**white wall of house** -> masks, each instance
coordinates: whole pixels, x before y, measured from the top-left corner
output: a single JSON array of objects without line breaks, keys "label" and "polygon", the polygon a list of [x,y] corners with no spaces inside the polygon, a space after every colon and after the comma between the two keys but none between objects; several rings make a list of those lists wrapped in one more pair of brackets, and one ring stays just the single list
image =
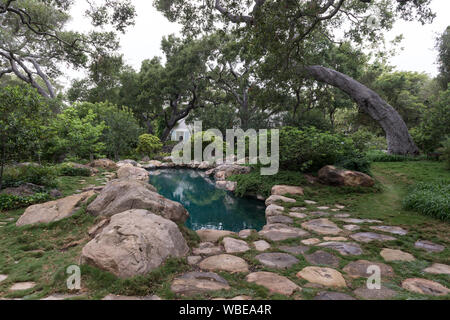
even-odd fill
[{"label": "white wall of house", "polygon": [[180,136],[183,136],[183,141],[185,141],[189,140],[192,134],[192,130],[191,126],[187,125],[184,119],[179,121],[176,127],[172,130],[171,135],[171,140],[174,141],[178,141],[180,140]]}]

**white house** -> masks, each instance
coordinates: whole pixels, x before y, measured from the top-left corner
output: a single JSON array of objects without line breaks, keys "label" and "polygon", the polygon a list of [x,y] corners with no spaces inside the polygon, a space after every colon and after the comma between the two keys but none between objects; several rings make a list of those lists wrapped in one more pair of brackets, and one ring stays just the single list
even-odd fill
[{"label": "white house", "polygon": [[181,141],[182,138],[184,142],[185,141],[189,140],[192,134],[192,130],[193,130],[191,126],[186,124],[185,119],[181,119],[178,123],[176,127],[172,130],[171,135],[171,140],[174,141]]}]

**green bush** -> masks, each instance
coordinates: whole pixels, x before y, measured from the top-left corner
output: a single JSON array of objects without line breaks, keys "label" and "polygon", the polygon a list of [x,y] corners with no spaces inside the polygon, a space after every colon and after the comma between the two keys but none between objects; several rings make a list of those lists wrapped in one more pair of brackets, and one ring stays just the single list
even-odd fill
[{"label": "green bush", "polygon": [[326,165],[331,165],[336,163],[342,159],[349,158],[355,156],[359,153],[354,146],[353,141],[350,139],[338,134],[332,134],[328,132],[322,132],[313,127],[308,128],[301,130],[291,127],[285,127],[280,130],[280,168],[286,170],[309,172],[317,171]]},{"label": "green bush", "polygon": [[149,134],[144,134],[140,136],[139,137],[138,142],[138,146],[136,152],[142,155],[148,156],[151,158],[155,156],[162,149],[163,145],[160,139],[156,136]]},{"label": "green bush", "polygon": [[439,219],[447,221],[450,220],[450,181],[440,181],[432,183],[420,183],[414,186],[410,193],[406,197],[403,202],[403,205],[405,209],[413,210],[421,213],[425,215],[432,216]]},{"label": "green bush", "polygon": [[26,183],[30,183],[42,186],[51,187],[56,187],[56,171],[53,167],[38,166],[34,166],[30,165],[28,166],[20,166],[10,167],[6,168],[3,177],[3,187],[16,187],[22,184]]},{"label": "green bush", "polygon": [[235,193],[237,196],[242,197],[246,195],[261,195],[266,197],[270,196],[272,187],[276,185],[305,185],[307,182],[302,173],[293,171],[281,171],[275,175],[269,176],[262,176],[258,167],[255,167],[250,174],[234,175],[228,178],[228,180],[237,182],[237,187]]},{"label": "green bush", "polygon": [[0,211],[13,210],[29,206],[33,204],[49,201],[51,197],[48,193],[37,193],[31,196],[18,196],[6,194],[0,194]]},{"label": "green bush", "polygon": [[91,170],[87,168],[77,167],[75,167],[69,164],[64,164],[58,167],[58,175],[63,176],[80,176],[87,177],[91,176]]},{"label": "green bush", "polygon": [[366,129],[359,129],[359,130],[350,135],[350,137],[354,143],[355,147],[358,151],[363,152],[370,150],[378,150],[387,148],[386,141],[386,137],[379,137],[372,132]]},{"label": "green bush", "polygon": [[366,174],[371,175],[371,171],[370,170],[371,164],[370,160],[366,157],[362,155],[356,155],[354,156],[340,159],[335,165],[338,167],[341,167],[350,170],[358,171]]}]

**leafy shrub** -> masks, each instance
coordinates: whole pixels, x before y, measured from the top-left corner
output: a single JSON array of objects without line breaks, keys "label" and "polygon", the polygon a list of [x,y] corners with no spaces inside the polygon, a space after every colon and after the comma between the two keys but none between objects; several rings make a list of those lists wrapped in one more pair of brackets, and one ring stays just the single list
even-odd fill
[{"label": "leafy shrub", "polygon": [[301,130],[290,127],[285,127],[280,130],[280,166],[282,169],[295,171],[298,170],[305,172],[309,171],[311,172],[316,171],[326,165],[334,164],[340,160],[346,158],[350,158],[358,154],[355,148],[352,140],[341,135],[337,134],[332,134],[328,132],[319,132],[316,128],[312,127]]},{"label": "leafy shrub", "polygon": [[358,151],[363,152],[370,150],[378,150],[386,148],[386,137],[379,137],[371,131],[364,129],[360,129],[353,134],[349,135]]},{"label": "leafy shrub", "polygon": [[272,187],[276,185],[302,185],[307,182],[302,173],[293,171],[280,171],[278,174],[270,176],[262,176],[258,167],[256,167],[248,174],[234,175],[228,178],[228,180],[237,182],[237,187],[235,193],[237,196],[242,197],[246,195],[261,195],[266,197],[270,196]]},{"label": "leafy shrub", "polygon": [[77,167],[72,166],[69,164],[62,164],[58,169],[58,174],[61,176],[80,176],[89,177],[91,174],[91,170],[87,168]]},{"label": "leafy shrub", "polygon": [[367,159],[372,162],[394,162],[415,161],[420,161],[425,160],[428,158],[425,156],[418,156],[404,155],[400,155],[388,154],[381,151],[369,151],[366,155]]},{"label": "leafy shrub", "polygon": [[140,136],[139,137],[138,142],[138,146],[136,152],[140,154],[148,156],[151,158],[154,156],[162,149],[163,145],[160,139],[156,136],[149,134],[144,134]]},{"label": "leafy shrub", "polygon": [[13,210],[29,206],[33,204],[49,201],[51,197],[48,193],[37,193],[31,196],[18,196],[6,194],[0,194],[0,210],[2,211],[9,210]]},{"label": "leafy shrub", "polygon": [[3,177],[3,187],[16,187],[22,184],[26,183],[30,183],[42,186],[51,187],[56,187],[56,180],[55,182],[56,174],[55,169],[51,167],[39,166],[24,166],[8,167],[5,171]]},{"label": "leafy shrub", "polygon": [[420,183],[416,185],[406,197],[403,202],[404,209],[414,210],[423,214],[435,217],[439,219],[447,221],[450,220],[450,181],[440,181],[432,183]]},{"label": "leafy shrub", "polygon": [[350,170],[358,171],[366,174],[371,175],[371,171],[370,170],[371,164],[370,160],[366,157],[362,155],[356,155],[354,156],[340,159],[335,165],[339,167],[341,167]]}]

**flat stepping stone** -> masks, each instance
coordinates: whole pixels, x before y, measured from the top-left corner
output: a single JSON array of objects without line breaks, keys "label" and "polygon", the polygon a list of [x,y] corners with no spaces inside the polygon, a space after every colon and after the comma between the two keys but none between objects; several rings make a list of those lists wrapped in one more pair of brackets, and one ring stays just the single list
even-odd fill
[{"label": "flat stepping stone", "polygon": [[360,230],[360,226],[352,224],[348,224],[350,225],[345,225],[342,227],[346,230],[351,231],[355,231]]},{"label": "flat stepping stone", "polygon": [[207,258],[200,263],[199,266],[201,269],[211,271],[225,271],[233,273],[242,272],[247,272],[249,271],[247,262],[243,259],[232,255],[226,254],[219,255],[213,256]]},{"label": "flat stepping stone", "polygon": [[386,262],[387,261],[413,261],[415,260],[414,256],[408,253],[399,250],[384,248],[380,253],[380,254]]},{"label": "flat stepping stone", "polygon": [[252,283],[262,286],[268,289],[272,294],[276,293],[288,296],[292,295],[296,290],[301,290],[301,288],[293,282],[287,278],[271,272],[254,272],[246,276],[246,281]]},{"label": "flat stepping stone", "polygon": [[337,257],[330,253],[320,250],[309,255],[305,255],[305,259],[311,264],[316,265],[324,265],[333,267],[337,268],[339,266],[340,258]]},{"label": "flat stepping stone", "polygon": [[270,216],[266,219],[268,224],[274,224],[278,223],[285,224],[291,224],[293,223],[293,219],[287,216],[283,215],[278,215],[274,216]]},{"label": "flat stepping stone", "polygon": [[354,261],[346,265],[343,269],[343,271],[353,278],[361,278],[359,277],[367,278],[373,275],[373,270],[370,272],[368,272],[370,267],[377,266],[380,270],[382,277],[394,277],[394,270],[389,266],[385,264],[381,263],[364,260],[357,260],[359,261]]},{"label": "flat stepping stone", "polygon": [[260,241],[255,241],[253,244],[256,250],[261,252],[264,251],[268,250],[271,247],[269,243],[263,240],[258,240]]},{"label": "flat stepping stone", "polygon": [[337,204],[334,205],[334,206],[339,209],[345,209],[345,206]]},{"label": "flat stepping stone", "polygon": [[195,265],[199,263],[202,259],[202,257],[200,256],[188,256],[187,259],[188,264],[191,265]]},{"label": "flat stepping stone", "polygon": [[420,240],[415,243],[415,247],[421,249],[422,249],[428,252],[441,252],[446,248],[442,245],[436,244],[432,242],[424,240]]},{"label": "flat stepping stone", "polygon": [[249,245],[243,240],[234,239],[234,238],[227,237],[225,238],[224,238],[222,243],[223,243],[225,250],[228,253],[237,253],[249,251],[250,249]]},{"label": "flat stepping stone", "polygon": [[296,264],[300,261],[299,260],[293,256],[289,254],[283,253],[264,253],[256,256],[255,259],[265,266],[270,268],[283,269],[287,269]]},{"label": "flat stepping stone", "polygon": [[235,235],[235,233],[234,232],[222,230],[205,229],[203,230],[197,230],[196,232],[200,238],[202,242],[216,242],[221,238],[228,236]]},{"label": "flat stepping stone", "polygon": [[298,228],[292,227],[282,224],[273,224],[267,225],[259,233],[260,236],[272,241],[281,241],[294,238],[305,237],[309,236],[309,233],[303,230]]},{"label": "flat stepping stone", "polygon": [[318,207],[317,208],[317,209],[322,210],[327,210],[331,208],[327,206],[320,206]]},{"label": "flat stepping stone", "polygon": [[326,241],[340,241],[338,242],[344,241],[348,241],[348,239],[344,237],[324,237],[323,239]]},{"label": "flat stepping stone", "polygon": [[350,255],[361,255],[363,252],[359,244],[352,242],[323,242],[325,243],[318,244],[318,246],[333,249],[337,251],[341,254],[345,256]]},{"label": "flat stepping stone", "polygon": [[291,211],[290,213],[289,211],[289,216],[295,218],[299,219],[303,219],[307,217],[307,215],[303,213],[295,212]]},{"label": "flat stepping stone", "polygon": [[373,230],[385,232],[398,235],[405,235],[409,232],[408,231],[400,227],[388,226],[374,226],[369,228]]},{"label": "flat stepping stone", "polygon": [[202,242],[204,243],[200,243],[198,247],[193,249],[193,254],[198,256],[201,255],[216,255],[222,253],[222,248],[213,244],[212,242]]},{"label": "flat stepping stone", "polygon": [[336,224],[331,221],[327,219],[314,219],[316,220],[312,220],[302,223],[301,226],[305,229],[316,232],[316,233],[328,235],[334,235],[338,234],[343,231]]},{"label": "flat stepping stone", "polygon": [[147,301],[152,300],[162,300],[159,296],[153,295],[138,297],[140,296],[130,296],[116,295],[110,294],[106,296],[101,300],[105,300],[124,301],[145,300]]},{"label": "flat stepping stone", "polygon": [[322,291],[323,292],[319,292],[314,298],[314,300],[338,300],[336,301],[343,300],[356,300],[355,298],[349,295],[342,293],[338,292]]},{"label": "flat stepping stone", "polygon": [[9,290],[12,291],[19,291],[31,289],[35,287],[36,285],[36,283],[34,282],[20,282],[12,285]]},{"label": "flat stepping stone", "polygon": [[7,279],[8,277],[9,276],[0,274],[0,283]]},{"label": "flat stepping stone", "polygon": [[385,300],[390,299],[394,297],[398,294],[397,292],[382,285],[379,289],[371,289],[367,288],[367,286],[362,287],[355,290],[352,292],[359,298],[369,300]]},{"label": "flat stepping stone", "polygon": [[213,291],[225,290],[229,290],[230,286],[226,280],[215,273],[211,272],[190,272],[185,274],[178,278],[174,279],[171,286],[171,291],[177,294],[186,295],[191,295],[200,294]]},{"label": "flat stepping stone", "polygon": [[364,232],[360,233],[357,233],[349,236],[353,239],[360,242],[368,243],[374,241],[392,241],[397,239],[395,238],[387,235],[369,232]]},{"label": "flat stepping stone", "polygon": [[275,204],[279,202],[290,203],[294,203],[297,201],[294,199],[279,195],[271,195],[270,197],[266,199],[265,204],[267,206],[272,205],[270,204]]},{"label": "flat stepping stone", "polygon": [[426,295],[441,296],[449,294],[450,290],[439,283],[430,280],[418,278],[412,278],[402,281],[402,287],[408,291]]},{"label": "flat stepping stone", "polygon": [[350,217],[350,214],[346,213],[342,213],[338,214],[335,214],[334,217],[337,218],[346,218]]},{"label": "flat stepping stone", "polygon": [[342,218],[338,220],[351,224],[362,224],[366,223],[370,224],[375,223],[382,223],[382,221],[378,220],[366,219],[348,218]]},{"label": "flat stepping stone", "polygon": [[246,239],[251,236],[253,232],[256,232],[256,230],[252,229],[244,229],[246,230],[241,230],[238,235],[239,235],[240,238],[245,239]]},{"label": "flat stepping stone", "polygon": [[423,270],[425,272],[433,274],[443,274],[450,275],[450,266],[445,264],[435,263],[433,265]]},{"label": "flat stepping stone", "polygon": [[283,251],[288,252],[295,255],[299,255],[304,253],[309,250],[309,247],[305,246],[280,246],[279,249]]},{"label": "flat stepping stone", "polygon": [[313,205],[318,203],[317,202],[310,200],[304,200],[305,203],[309,205]]},{"label": "flat stepping stone", "polygon": [[338,212],[341,210],[339,209],[334,208],[330,210],[333,212]]},{"label": "flat stepping stone", "polygon": [[329,287],[347,287],[345,280],[340,272],[336,270],[330,268],[322,267],[318,267],[308,266],[303,269],[297,273],[297,277],[304,279],[312,283],[321,285]]},{"label": "flat stepping stone", "polygon": [[305,207],[293,207],[289,209],[292,212],[298,212],[300,213],[305,211],[308,209]]},{"label": "flat stepping stone", "polygon": [[315,217],[321,217],[330,216],[330,213],[322,211],[312,211],[314,212],[309,212],[309,215]]},{"label": "flat stepping stone", "polygon": [[211,299],[214,301],[239,301],[252,300],[252,297],[243,295],[241,295],[230,299],[224,298],[217,298]]},{"label": "flat stepping stone", "polygon": [[297,186],[281,185],[276,185],[272,187],[271,192],[272,195],[287,195],[285,194],[297,195],[301,196],[304,195],[304,191],[302,187]]},{"label": "flat stepping stone", "polygon": [[309,246],[314,245],[315,245],[321,242],[321,240],[317,238],[309,238],[311,239],[306,239],[301,241],[301,243],[302,243]]},{"label": "flat stepping stone", "polygon": [[266,218],[270,216],[272,216],[281,215],[284,211],[284,207],[278,205],[272,204],[268,206],[267,207],[265,211]]}]

